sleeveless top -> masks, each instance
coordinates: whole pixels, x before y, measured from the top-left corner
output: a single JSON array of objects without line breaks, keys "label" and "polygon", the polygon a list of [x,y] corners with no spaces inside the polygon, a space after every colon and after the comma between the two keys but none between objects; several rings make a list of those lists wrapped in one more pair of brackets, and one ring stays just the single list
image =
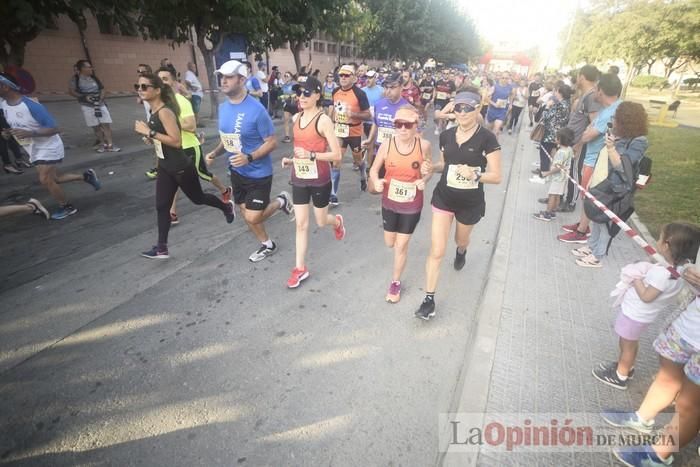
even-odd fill
[{"label": "sleeveless top", "polygon": [[[187,156],[182,148],[176,148],[166,145],[155,139],[152,139],[158,160],[158,167],[166,170],[169,172],[177,172],[183,170],[193,163],[191,159]],[[167,134],[158,114],[166,106],[162,106],[155,113],[151,113],[148,123],[150,129],[158,133]],[[176,114],[176,122],[178,126],[178,130],[182,131]]]},{"label": "sleeveless top", "polygon": [[420,167],[424,160],[420,138],[416,137],[411,151],[407,154],[401,154],[396,144],[396,138],[392,136],[384,163],[385,172],[384,190],[382,196],[382,207],[400,214],[414,214],[421,211],[423,204],[423,192],[415,187],[415,181],[421,178]]},{"label": "sleeveless top", "polygon": [[[296,186],[313,186],[315,187],[327,185],[331,180],[331,169],[329,161],[324,161],[305,159],[299,159],[295,157],[293,160],[293,165],[291,177],[292,184]],[[293,146],[302,148],[310,152],[326,152],[327,146],[326,138],[321,135],[318,130],[318,125],[319,119],[324,112],[320,111],[305,127],[301,128],[301,123],[303,112],[299,115],[293,127]]]}]

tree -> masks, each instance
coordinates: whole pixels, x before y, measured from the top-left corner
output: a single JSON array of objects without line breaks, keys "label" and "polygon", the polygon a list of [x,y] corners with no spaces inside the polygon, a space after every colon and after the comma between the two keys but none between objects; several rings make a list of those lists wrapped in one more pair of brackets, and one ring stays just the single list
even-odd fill
[{"label": "tree", "polygon": [[0,64],[22,66],[24,61],[26,45],[37,37],[43,30],[52,25],[57,17],[61,15],[66,15],[75,22],[81,32],[85,29],[86,22],[85,13],[88,12],[97,15],[107,16],[114,24],[121,25],[130,24],[133,20],[130,15],[135,5],[135,0],[3,0],[0,4]]},{"label": "tree", "polygon": [[[269,24],[273,19],[274,0],[206,0],[201,2],[188,0],[150,0],[142,3],[138,24],[144,38],[160,39],[165,38],[171,39],[175,43],[183,43],[189,41],[193,30],[196,37],[196,43],[203,57],[210,87],[215,88],[216,84],[214,56],[224,40],[227,34],[234,32],[246,35],[249,41],[250,51],[255,50],[263,40]],[[217,96],[211,92],[211,118],[214,118],[217,107]]]}]

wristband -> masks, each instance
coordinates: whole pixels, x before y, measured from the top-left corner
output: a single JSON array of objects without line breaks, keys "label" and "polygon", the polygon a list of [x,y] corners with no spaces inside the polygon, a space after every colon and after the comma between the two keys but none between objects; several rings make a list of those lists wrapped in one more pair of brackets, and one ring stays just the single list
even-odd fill
[{"label": "wristband", "polygon": [[151,138],[155,138],[156,134],[157,134],[155,130],[150,130],[149,133],[149,137]]},{"label": "wristband", "polygon": [[474,170],[475,177],[474,181],[478,183],[480,180],[482,176],[482,173],[478,170]]}]

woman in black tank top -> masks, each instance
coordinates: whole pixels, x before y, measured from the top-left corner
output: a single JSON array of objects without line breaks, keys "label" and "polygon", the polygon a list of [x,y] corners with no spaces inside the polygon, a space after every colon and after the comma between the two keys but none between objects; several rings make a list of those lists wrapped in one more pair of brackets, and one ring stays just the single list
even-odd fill
[{"label": "woman in black tank top", "polygon": [[205,204],[219,209],[224,213],[228,223],[232,223],[235,217],[233,202],[225,203],[213,195],[203,193],[195,167],[191,159],[187,157],[181,147],[181,132],[177,117],[179,108],[171,87],[163,83],[156,75],[146,74],[139,77],[139,81],[135,86],[141,99],[149,103],[151,110],[151,116],[148,123],[141,121],[135,121],[135,131],[143,136],[145,141],[154,145],[158,161],[158,168],[156,184],[156,206],[158,222],[158,243],[150,250],[142,253],[142,256],[153,259],[167,259],[169,255],[167,245],[168,235],[171,224],[170,207],[179,187],[193,203],[198,205]]}]

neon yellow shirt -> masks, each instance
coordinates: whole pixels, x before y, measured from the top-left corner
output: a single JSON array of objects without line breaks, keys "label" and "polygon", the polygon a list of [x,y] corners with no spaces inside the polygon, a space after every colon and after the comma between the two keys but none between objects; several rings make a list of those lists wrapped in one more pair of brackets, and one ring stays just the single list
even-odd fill
[{"label": "neon yellow shirt", "polygon": [[[184,119],[188,117],[194,117],[194,114],[192,106],[189,100],[180,94],[175,94],[177,102],[180,108],[180,113],[178,117],[181,127]],[[182,149],[192,148],[200,145],[199,141],[195,133],[183,129],[181,132],[181,139]]]}]

